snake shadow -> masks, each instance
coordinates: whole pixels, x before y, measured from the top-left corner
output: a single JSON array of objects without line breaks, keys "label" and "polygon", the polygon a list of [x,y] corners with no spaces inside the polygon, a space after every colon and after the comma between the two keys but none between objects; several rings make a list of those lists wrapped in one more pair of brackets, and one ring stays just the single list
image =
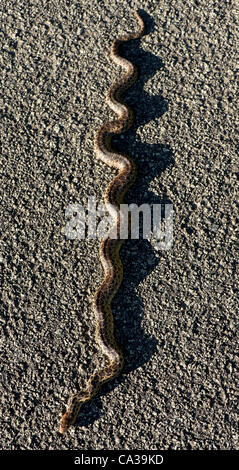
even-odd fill
[{"label": "snake shadow", "polygon": [[[150,242],[144,238],[140,229],[140,237],[136,240],[126,240],[121,249],[121,257],[124,269],[124,277],[120,288],[112,302],[112,311],[114,316],[116,340],[123,352],[125,360],[124,367],[121,374],[116,378],[102,386],[96,397],[82,406],[76,425],[86,426],[99,419],[103,412],[100,397],[110,392],[126,379],[127,374],[148,362],[151,357],[156,353],[158,341],[156,337],[148,336],[140,325],[144,313],[142,303],[138,293],[140,293],[139,285],[155,268],[160,260],[160,254],[156,253]],[[138,177],[135,183],[125,196],[126,204],[134,203],[139,206],[143,203],[151,204],[161,204],[172,203],[165,193],[162,198],[150,191],[149,184],[155,177],[159,178],[167,167],[174,164],[173,154],[170,147],[157,143],[140,142],[136,133],[139,126],[143,126],[150,121],[161,117],[168,110],[168,105],[165,99],[160,95],[151,96],[144,89],[144,85],[149,78],[153,76],[164,66],[160,58],[147,51],[140,50],[140,40],[133,40],[122,47],[121,53],[138,67],[139,77],[136,83],[126,93],[122,99],[134,110],[135,116],[134,124],[127,132],[113,138],[112,145],[119,151],[131,156],[136,163],[138,171]],[[139,10],[146,25],[146,35],[154,30],[154,23],[151,17],[143,10]]]}]

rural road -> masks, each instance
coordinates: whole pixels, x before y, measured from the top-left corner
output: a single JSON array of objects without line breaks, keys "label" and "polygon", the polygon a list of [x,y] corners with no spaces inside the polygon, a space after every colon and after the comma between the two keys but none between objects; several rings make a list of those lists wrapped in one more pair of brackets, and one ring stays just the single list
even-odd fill
[{"label": "rural road", "polygon": [[124,272],[123,284],[113,301],[116,339],[124,352],[125,366],[122,375],[103,386],[99,394],[83,407],[77,424],[65,436],[58,433],[59,420],[71,395],[104,359],[94,337],[95,321],[91,306],[93,296],[103,276],[99,260],[99,239],[69,239],[65,232],[67,222],[65,211],[72,204],[80,204],[86,208],[89,196],[102,204],[105,189],[115,172],[94,157],[93,140],[96,129],[111,116],[105,101],[106,91],[121,72],[107,57],[113,38],[138,27],[133,14],[134,1],[109,0],[22,0],[18,2],[3,0],[0,7],[1,81],[1,155],[0,178],[1,230],[0,244],[1,304],[0,322],[1,370],[0,449],[109,449],[167,450],[239,449],[237,422],[238,385],[235,376],[237,350],[238,298],[236,251],[238,172],[236,141],[236,79],[239,7],[236,0],[138,0],[136,4],[146,24],[146,35],[124,47],[122,54],[138,66],[140,79],[127,91],[125,99],[134,110],[136,118],[131,129],[115,140],[115,146],[133,158],[138,168],[137,181],[124,198],[127,203],[173,205],[173,240],[168,249],[160,250],[154,239],[127,240],[121,250]]}]

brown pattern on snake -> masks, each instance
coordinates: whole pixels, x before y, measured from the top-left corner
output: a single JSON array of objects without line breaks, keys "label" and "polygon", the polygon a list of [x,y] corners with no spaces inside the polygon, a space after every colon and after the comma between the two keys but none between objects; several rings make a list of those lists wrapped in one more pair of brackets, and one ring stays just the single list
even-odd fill
[{"label": "brown pattern on snake", "polygon": [[117,114],[117,119],[102,125],[95,134],[94,147],[96,155],[101,161],[119,170],[117,175],[108,186],[105,195],[105,203],[111,204],[111,210],[114,223],[112,230],[116,229],[117,238],[111,238],[109,233],[102,239],[100,247],[100,258],[104,271],[104,279],[95,295],[93,305],[96,318],[96,339],[106,359],[106,363],[101,370],[96,370],[90,377],[82,391],[78,392],[70,398],[67,409],[60,422],[60,433],[65,433],[75,422],[82,403],[91,399],[97,392],[101,384],[115,377],[121,370],[123,366],[123,355],[114,338],[114,326],[111,308],[111,302],[121,283],[123,275],[122,265],[119,255],[119,251],[123,240],[119,240],[121,223],[124,223],[120,209],[124,194],[134,181],[136,173],[135,165],[128,156],[122,155],[112,150],[110,143],[112,134],[118,134],[128,129],[133,124],[133,111],[120,100],[121,94],[133,84],[137,78],[137,69],[133,64],[118,54],[118,49],[121,44],[130,40],[140,38],[144,32],[144,22],[135,9],[135,13],[140,29],[136,32],[127,34],[118,38],[113,41],[110,52],[111,59],[125,70],[125,74],[109,88],[106,98],[107,105]]}]

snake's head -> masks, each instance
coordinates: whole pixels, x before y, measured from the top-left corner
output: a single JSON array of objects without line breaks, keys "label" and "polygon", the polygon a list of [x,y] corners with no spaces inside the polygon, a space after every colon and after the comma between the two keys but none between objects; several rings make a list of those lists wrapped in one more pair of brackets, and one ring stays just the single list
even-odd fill
[{"label": "snake's head", "polygon": [[65,434],[67,430],[68,430],[70,426],[74,424],[75,420],[75,416],[72,415],[72,412],[68,411],[62,416],[60,423],[60,426],[59,431],[61,434]]}]

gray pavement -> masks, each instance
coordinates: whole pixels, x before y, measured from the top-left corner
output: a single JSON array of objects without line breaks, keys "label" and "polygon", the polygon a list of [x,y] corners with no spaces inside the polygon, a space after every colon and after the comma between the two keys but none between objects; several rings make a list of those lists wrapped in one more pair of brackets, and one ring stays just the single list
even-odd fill
[{"label": "gray pavement", "polygon": [[2,148],[0,172],[1,234],[0,242],[1,292],[1,397],[0,448],[8,449],[238,449],[236,361],[238,310],[236,275],[237,182],[238,172],[236,145],[236,66],[238,31],[238,5],[236,0],[146,0],[137,2],[147,26],[147,35],[124,48],[124,54],[137,65],[140,71],[139,81],[127,92],[127,101],[136,111],[135,125],[114,144],[134,158],[138,168],[138,180],[126,196],[127,203],[172,203],[174,208],[174,241],[170,250],[157,250],[153,242],[143,239],[127,241],[123,246],[124,282],[113,303],[117,340],[125,353],[125,369],[119,378],[103,386],[99,395],[82,409],[78,424],[63,437],[58,432],[58,422],[70,395],[103,359],[94,338],[94,318],[91,308],[92,297],[102,277],[98,254],[98,240],[70,240],[65,237],[65,208],[72,203],[86,204],[88,196],[95,196],[98,202],[102,201],[104,191],[112,176],[112,170],[94,159],[93,140],[95,130],[110,117],[105,102],[106,90],[120,72],[107,58],[111,40],[121,32],[134,30],[133,1],[121,2],[115,0],[49,1],[41,0],[1,1],[1,134]]}]

